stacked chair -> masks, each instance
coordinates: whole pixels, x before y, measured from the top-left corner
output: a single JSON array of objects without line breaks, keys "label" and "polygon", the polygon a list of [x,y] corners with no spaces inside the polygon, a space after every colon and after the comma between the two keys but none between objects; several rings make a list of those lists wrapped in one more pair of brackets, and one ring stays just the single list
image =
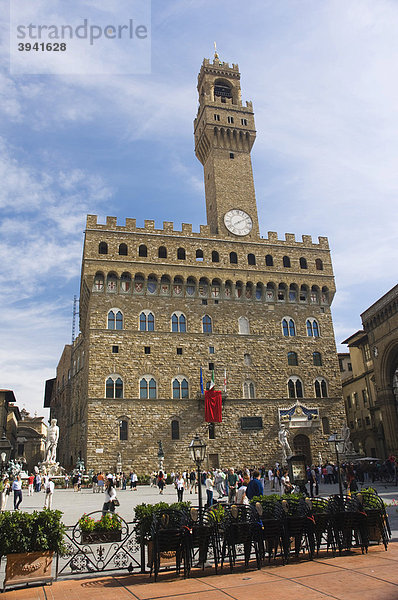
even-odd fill
[{"label": "stacked chair", "polygon": [[230,570],[232,573],[238,553],[238,547],[243,546],[245,566],[248,566],[252,550],[254,550],[256,560],[257,568],[261,568],[262,527],[261,522],[254,508],[250,505],[226,505],[224,508],[224,517],[220,525],[220,532],[222,537],[221,560],[221,569],[223,568],[224,560],[228,554]]},{"label": "stacked chair", "polygon": [[152,558],[150,566],[150,575],[154,572],[154,577],[156,582],[160,567],[160,563],[162,555],[175,556],[175,563],[177,575],[181,570],[181,564],[184,563],[184,577],[189,576],[191,565],[191,533],[188,524],[188,517],[186,512],[169,508],[165,508],[154,513],[151,529],[152,553]]},{"label": "stacked chair", "polygon": [[264,496],[261,502],[256,502],[254,506],[261,528],[261,534],[260,555],[263,560],[266,554],[268,555],[268,563],[270,563],[272,558],[275,560],[277,556],[281,556],[283,563],[285,562],[284,543],[284,513],[281,502],[275,503],[266,499],[268,498]]}]

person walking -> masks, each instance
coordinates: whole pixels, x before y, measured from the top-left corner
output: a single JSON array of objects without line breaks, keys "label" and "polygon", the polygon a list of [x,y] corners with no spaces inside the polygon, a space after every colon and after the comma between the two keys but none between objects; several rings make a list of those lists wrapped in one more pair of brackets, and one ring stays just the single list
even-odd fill
[{"label": "person walking", "polygon": [[192,469],[189,475],[189,486],[190,494],[194,493],[195,489],[196,477],[196,472],[193,470]]},{"label": "person walking", "polygon": [[0,512],[5,511],[9,494],[10,494],[10,483],[8,477],[5,477],[1,483],[0,481]]},{"label": "person walking", "polygon": [[264,489],[262,484],[260,480],[260,472],[257,470],[253,470],[253,478],[249,482],[247,486],[246,495],[249,500],[256,496],[262,496],[264,493]]},{"label": "person walking", "polygon": [[18,474],[12,484],[12,489],[14,492],[14,510],[19,510],[19,507],[22,501],[22,483],[21,478]]},{"label": "person walking", "polygon": [[131,488],[133,491],[137,491],[137,487],[138,477],[136,473],[134,471],[131,475]]},{"label": "person walking", "polygon": [[51,510],[53,497],[55,486],[54,482],[53,482],[51,477],[48,477],[45,488],[44,492],[45,494],[44,505],[44,509],[46,509]]},{"label": "person walking", "polygon": [[28,496],[33,496],[34,490],[34,474],[33,476],[32,472],[28,478]]},{"label": "person walking", "polygon": [[105,475],[101,472],[97,474],[97,484],[99,492],[99,493],[103,493],[104,491],[105,480],[104,476]]},{"label": "person walking", "polygon": [[178,474],[176,479],[175,486],[176,484],[177,494],[177,501],[182,503],[183,499],[183,495],[185,487],[185,482],[184,478],[182,474]]},{"label": "person walking", "polygon": [[163,494],[163,491],[165,487],[165,480],[164,475],[162,471],[159,471],[158,477],[157,479],[157,483],[159,490],[159,494]]},{"label": "person walking", "polygon": [[105,516],[108,512],[115,513],[115,500],[117,499],[116,490],[114,485],[113,476],[108,474],[105,487],[105,494],[103,508],[101,513]]},{"label": "person walking", "polygon": [[235,473],[233,468],[229,468],[227,477],[228,485],[228,501],[231,505],[235,500],[236,492],[237,491],[238,475]]},{"label": "person walking", "polygon": [[211,472],[208,472],[207,475],[205,482],[207,498],[207,506],[208,508],[212,506],[213,504],[213,498],[214,480],[213,480]]}]

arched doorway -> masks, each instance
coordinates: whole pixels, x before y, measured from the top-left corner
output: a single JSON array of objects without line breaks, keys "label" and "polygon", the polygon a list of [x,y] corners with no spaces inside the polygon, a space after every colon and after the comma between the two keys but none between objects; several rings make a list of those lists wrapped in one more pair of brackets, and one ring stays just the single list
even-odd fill
[{"label": "arched doorway", "polygon": [[294,450],[295,454],[301,454],[305,456],[306,464],[311,466],[312,462],[312,458],[311,454],[310,441],[307,435],[299,434],[295,436],[293,442]]}]

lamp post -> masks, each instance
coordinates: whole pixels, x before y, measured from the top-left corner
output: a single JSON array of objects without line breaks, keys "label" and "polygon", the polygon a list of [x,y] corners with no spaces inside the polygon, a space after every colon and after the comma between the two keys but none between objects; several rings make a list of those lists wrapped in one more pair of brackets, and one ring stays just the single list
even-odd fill
[{"label": "lamp post", "polygon": [[206,455],[206,445],[200,438],[197,433],[196,433],[189,446],[190,455],[192,460],[196,463],[198,472],[198,490],[199,510],[199,514],[200,522],[202,522],[202,495],[201,472],[201,464],[204,460]]},{"label": "lamp post", "polygon": [[1,472],[2,476],[4,472],[8,463],[11,453],[11,444],[7,437],[6,436],[4,431],[0,440],[0,454],[2,462],[2,467]]},{"label": "lamp post", "polygon": [[340,438],[337,433],[333,433],[328,439],[329,444],[331,449],[331,451],[335,450],[338,475],[339,490],[340,494],[341,501],[343,501],[343,491],[341,477],[340,465],[339,458],[339,454],[342,454],[344,447],[344,440]]}]

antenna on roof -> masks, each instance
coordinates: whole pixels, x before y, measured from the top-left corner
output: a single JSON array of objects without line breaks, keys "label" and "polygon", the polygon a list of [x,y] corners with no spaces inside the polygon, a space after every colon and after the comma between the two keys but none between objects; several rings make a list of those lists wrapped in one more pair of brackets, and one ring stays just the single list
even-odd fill
[{"label": "antenna on roof", "polygon": [[72,346],[73,344],[75,339],[76,321],[76,317],[79,313],[77,310],[77,301],[78,303],[77,297],[78,296],[74,295],[73,305],[73,309],[72,328]]}]

